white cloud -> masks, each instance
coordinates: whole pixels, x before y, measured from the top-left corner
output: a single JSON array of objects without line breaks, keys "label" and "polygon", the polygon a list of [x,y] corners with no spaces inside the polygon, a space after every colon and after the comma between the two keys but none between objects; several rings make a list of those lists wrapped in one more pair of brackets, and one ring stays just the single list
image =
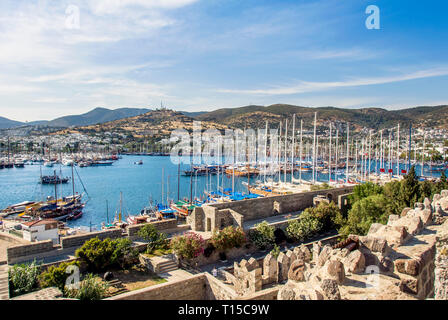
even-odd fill
[{"label": "white cloud", "polygon": [[364,86],[384,84],[404,81],[435,77],[448,75],[448,70],[447,66],[442,68],[438,68],[419,71],[400,75],[384,77],[370,78],[364,78],[352,79],[344,81],[322,82],[317,82],[301,81],[297,84],[292,86],[278,86],[266,89],[253,89],[249,90],[229,89],[218,89],[217,92],[228,93],[246,94],[253,95],[288,95],[319,91],[323,91],[337,88],[350,87]]}]

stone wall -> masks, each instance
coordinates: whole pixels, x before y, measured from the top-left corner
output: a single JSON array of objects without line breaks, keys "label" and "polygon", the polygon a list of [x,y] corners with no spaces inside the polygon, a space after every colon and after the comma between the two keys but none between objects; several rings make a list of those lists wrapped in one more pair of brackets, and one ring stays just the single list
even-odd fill
[{"label": "stone wall", "polygon": [[165,233],[169,235],[174,233],[185,232],[192,228],[188,225],[178,225],[176,219],[169,219],[167,220],[157,221],[153,222],[145,223],[129,226],[126,228],[128,235],[129,239],[133,240],[139,240],[138,233],[142,227],[147,224],[151,224],[159,231]]},{"label": "stone wall", "polygon": [[244,216],[245,221],[260,219],[272,216],[277,213],[274,212],[274,203],[276,208],[280,208],[278,214],[282,214],[301,211],[309,207],[313,206],[313,200],[315,196],[320,195],[326,196],[330,195],[333,201],[337,202],[338,196],[352,192],[354,187],[345,187],[334,189],[313,191],[279,196],[269,197],[239,201],[213,204],[204,206],[204,210],[211,210],[205,207],[215,208],[216,210],[231,209]]},{"label": "stone wall", "polygon": [[14,246],[7,248],[7,260],[8,264],[12,264],[24,261],[24,258],[31,256],[49,252],[55,250],[52,240],[45,240],[47,241],[42,241],[34,243],[29,244],[25,244]]},{"label": "stone wall", "polygon": [[61,238],[61,245],[63,249],[82,246],[85,242],[93,238],[97,237],[101,240],[108,238],[114,239],[122,237],[123,233],[121,229],[111,229],[113,230],[108,230],[80,235],[75,235]]},{"label": "stone wall", "polygon": [[436,241],[436,247],[435,270],[435,294],[434,298],[437,300],[448,300],[448,220],[443,224],[444,228],[437,236]]},{"label": "stone wall", "polygon": [[205,274],[202,273],[189,278],[157,285],[123,294],[106,299],[107,300],[206,300],[206,295],[207,279]]},{"label": "stone wall", "polygon": [[276,215],[302,211],[307,208],[313,206],[313,201],[316,196],[322,196],[325,198],[330,198],[337,203],[340,195],[351,193],[354,187],[345,187],[334,189],[313,191],[302,193],[246,200],[212,204],[205,205],[200,208],[196,208],[186,222],[190,224],[193,231],[203,231],[212,232],[217,229],[221,229],[226,226],[231,225],[243,225],[243,222],[266,218]]},{"label": "stone wall", "polygon": [[206,278],[205,299],[208,300],[236,300],[237,296],[234,290],[230,287],[224,284],[219,280],[207,273],[205,274]]},{"label": "stone wall", "polygon": [[[378,299],[424,299],[431,298],[442,299],[448,299],[448,260],[446,256],[448,252],[448,222],[444,223],[448,218],[448,191],[444,191],[439,195],[435,195],[432,202],[428,198],[422,203],[416,203],[414,208],[405,208],[400,216],[390,215],[387,225],[374,223],[366,236],[349,235],[348,240],[332,247],[315,244],[313,248],[313,258],[309,263],[302,257],[289,264],[288,281],[278,292],[278,299],[301,300]],[[279,276],[284,272],[279,269]]]}]

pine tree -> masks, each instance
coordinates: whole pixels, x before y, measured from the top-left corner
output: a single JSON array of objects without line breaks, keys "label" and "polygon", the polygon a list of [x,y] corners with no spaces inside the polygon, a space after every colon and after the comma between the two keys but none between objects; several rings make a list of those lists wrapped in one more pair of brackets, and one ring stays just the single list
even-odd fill
[{"label": "pine tree", "polygon": [[419,195],[419,183],[417,175],[416,175],[414,166],[412,166],[409,172],[401,182],[400,195],[400,199],[402,204],[406,207],[412,207],[417,200]]}]

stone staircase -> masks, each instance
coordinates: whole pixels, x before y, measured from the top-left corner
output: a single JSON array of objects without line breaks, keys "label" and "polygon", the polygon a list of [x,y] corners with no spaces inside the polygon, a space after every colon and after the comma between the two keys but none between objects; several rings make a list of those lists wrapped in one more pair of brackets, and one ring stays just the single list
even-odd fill
[{"label": "stone staircase", "polygon": [[9,300],[9,291],[8,272],[8,266],[7,264],[4,264],[0,265],[0,300]]},{"label": "stone staircase", "polygon": [[164,261],[159,263],[158,266],[158,273],[167,273],[171,271],[177,270],[178,268],[177,264],[172,260],[171,259],[167,259]]},{"label": "stone staircase", "polygon": [[129,292],[129,290],[125,288],[123,284],[120,280],[116,279],[112,280],[107,282],[109,286],[113,287],[118,290],[114,292],[113,295],[114,296],[124,293]]}]

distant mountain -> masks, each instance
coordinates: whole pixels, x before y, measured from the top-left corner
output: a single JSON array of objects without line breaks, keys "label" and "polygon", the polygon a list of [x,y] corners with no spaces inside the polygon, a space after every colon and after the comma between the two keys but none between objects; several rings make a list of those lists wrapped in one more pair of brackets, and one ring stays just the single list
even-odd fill
[{"label": "distant mountain", "polygon": [[[190,131],[193,129],[193,123],[194,119],[180,112],[167,109],[158,109],[136,116],[117,120],[104,123],[63,130],[59,133],[74,132],[80,132],[84,133],[95,132],[111,132],[124,134],[127,136],[132,136],[135,138],[141,138],[145,136],[166,136],[176,129],[184,129]],[[203,129],[207,129],[214,128],[220,130],[228,128],[227,126],[212,122],[206,121],[202,121],[201,125]]]},{"label": "distant mountain", "polygon": [[200,116],[200,115],[208,113],[209,112],[204,111],[200,112],[193,112],[179,111],[183,114],[189,117],[195,118],[196,117]]},{"label": "distant mountain", "polygon": [[408,127],[411,122],[415,126],[448,128],[448,105],[429,107],[419,107],[390,111],[379,108],[347,109],[343,108],[329,107],[312,108],[285,104],[275,104],[268,106],[263,106],[253,105],[236,108],[227,108],[199,114],[192,117],[197,120],[206,121],[210,121],[237,128],[251,127],[254,128],[263,128],[266,122],[277,124],[281,121],[287,119],[291,119],[292,115],[296,113],[297,119],[304,119],[304,125],[310,126],[314,118],[314,113],[318,112],[318,122],[320,123],[331,120],[337,122],[349,122],[356,127],[361,128],[365,127],[375,129],[387,128],[394,126],[399,122],[404,127]]},{"label": "distant mountain", "polygon": [[61,117],[48,122],[47,124],[50,126],[60,127],[85,126],[113,121],[125,118],[134,117],[148,112],[151,109],[129,108],[122,108],[114,110],[103,108],[96,108],[91,111],[84,114],[78,115],[74,115]]},{"label": "distant mountain", "polygon": [[12,120],[2,117],[0,117],[0,129],[7,129],[17,127],[23,125],[24,123],[17,121]]}]

